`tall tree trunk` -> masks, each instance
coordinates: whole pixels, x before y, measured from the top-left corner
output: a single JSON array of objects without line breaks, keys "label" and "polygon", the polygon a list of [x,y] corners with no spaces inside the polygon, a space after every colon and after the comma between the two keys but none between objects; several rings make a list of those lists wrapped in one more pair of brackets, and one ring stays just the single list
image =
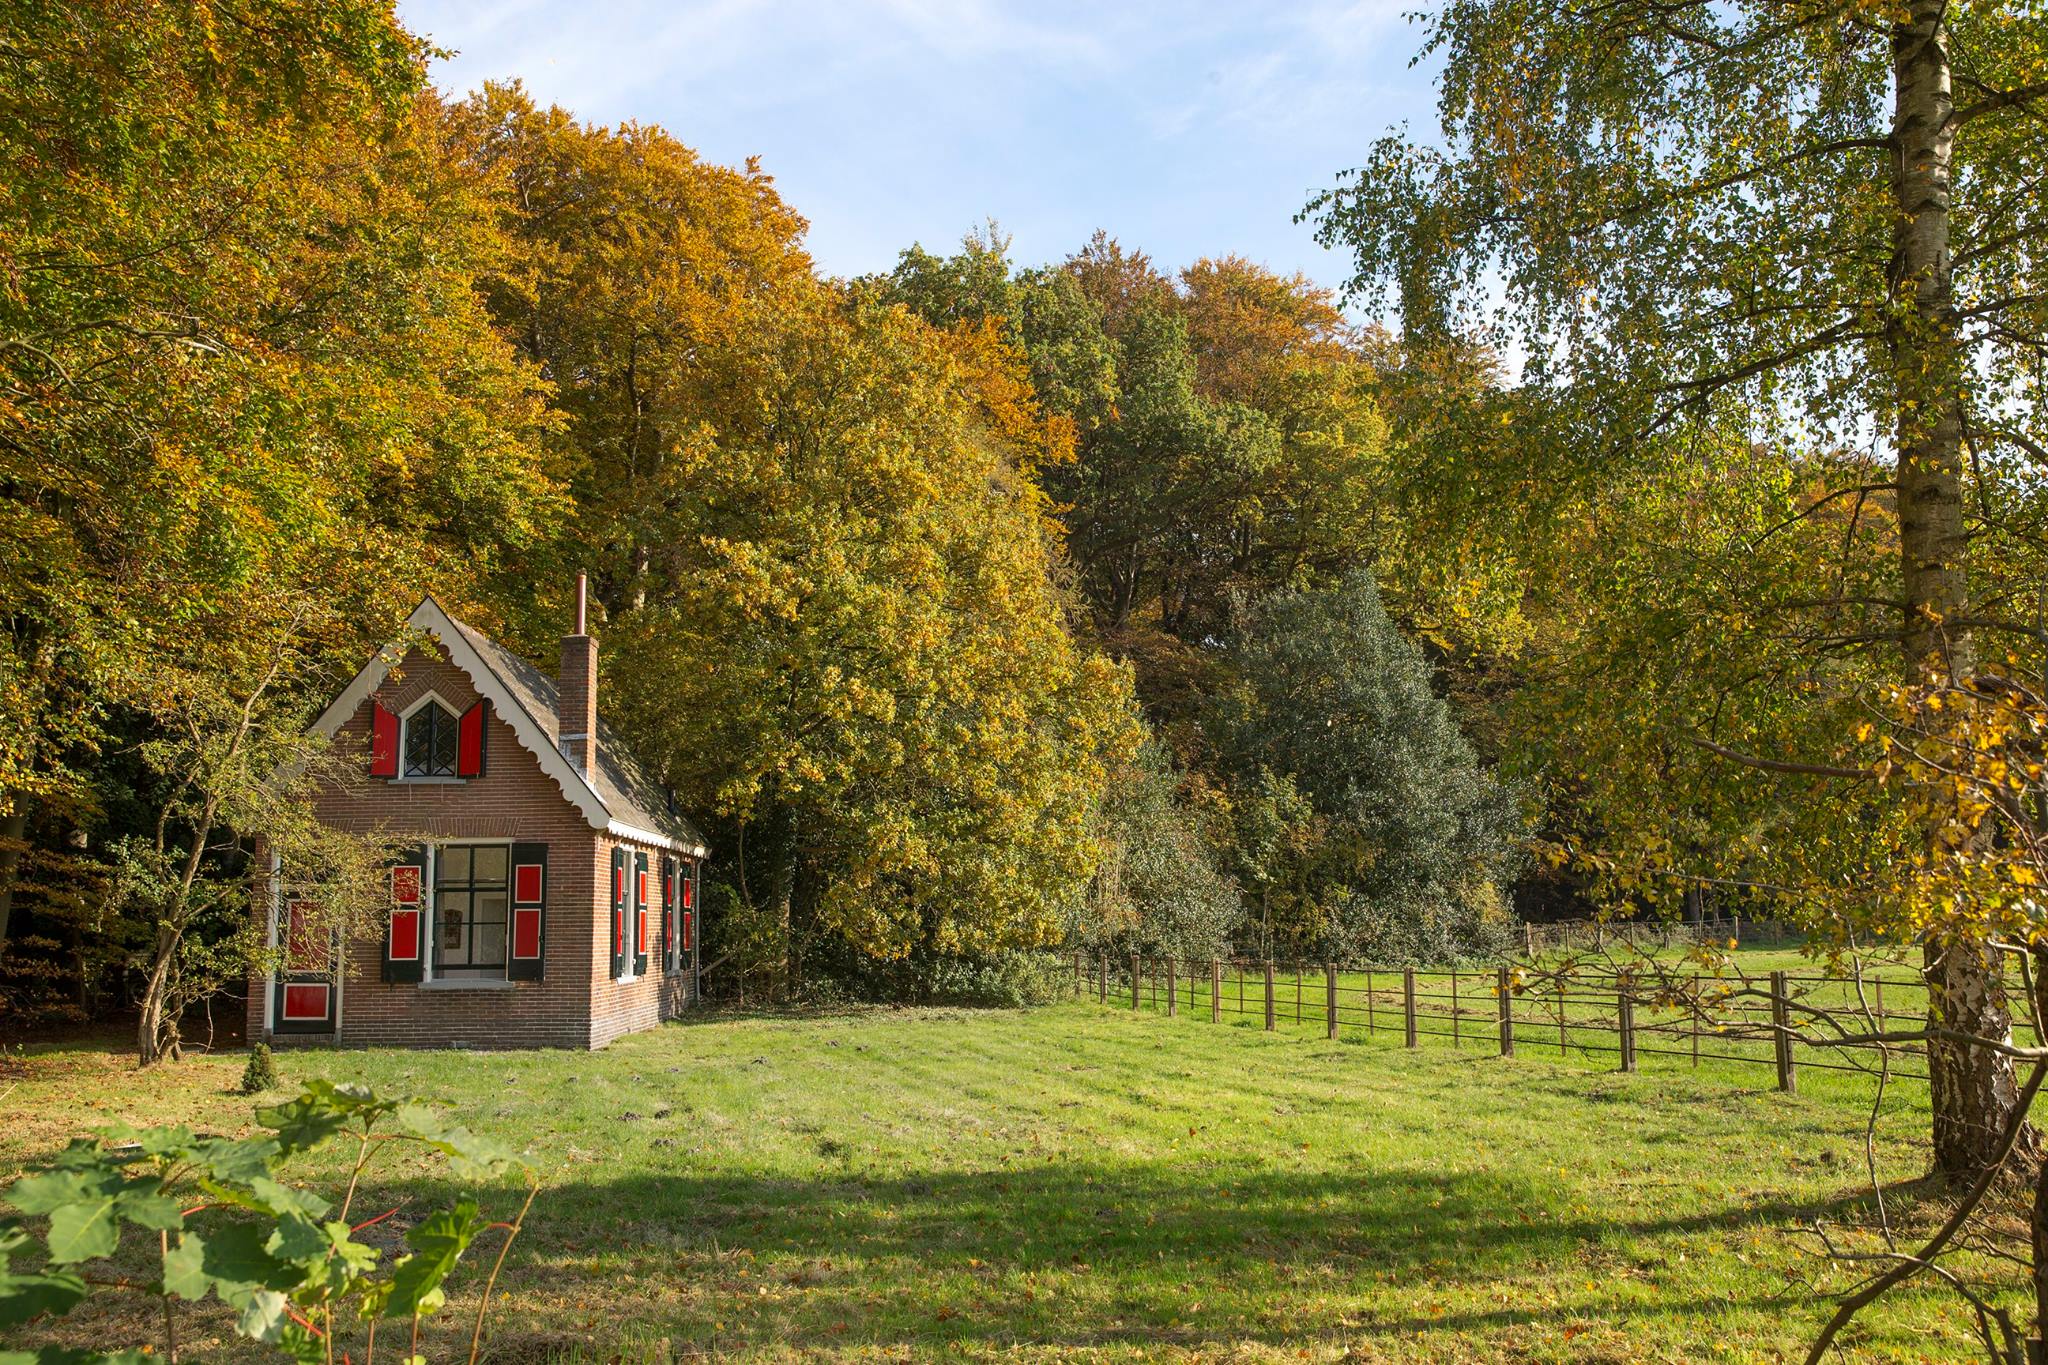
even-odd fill
[{"label": "tall tree trunk", "polygon": [[144,1069],[168,1057],[174,1061],[180,1056],[176,1040],[177,1019],[171,1016],[169,995],[179,944],[192,916],[192,898],[219,803],[218,796],[208,796],[196,818],[191,846],[186,856],[169,915],[158,922],[150,974],[141,1006],[138,1028],[138,1065]]},{"label": "tall tree trunk", "polygon": [[[1970,635],[1950,623],[1966,614],[1968,586],[1966,578],[1961,395],[1964,367],[1953,300],[1950,205],[1953,165],[1954,107],[1944,0],[1913,0],[1909,20],[1894,27],[1892,43],[1895,98],[1891,187],[1896,212],[1888,337],[1895,400],[1905,679],[1912,687],[1965,684],[1975,669]],[[1936,1167],[1952,1177],[1969,1178],[1993,1160],[2019,1091],[2011,1060],[1988,1048],[1955,1041],[1935,1041],[1928,1047]],[[1999,956],[1966,939],[1948,939],[1924,945],[1930,1021],[1982,1037],[2007,1040],[2012,1029]]]},{"label": "tall tree trunk", "polygon": [[158,926],[148,982],[141,1002],[137,1030],[138,1066],[146,1068],[163,1059],[164,1025],[169,980],[181,934],[172,924],[165,923]]}]

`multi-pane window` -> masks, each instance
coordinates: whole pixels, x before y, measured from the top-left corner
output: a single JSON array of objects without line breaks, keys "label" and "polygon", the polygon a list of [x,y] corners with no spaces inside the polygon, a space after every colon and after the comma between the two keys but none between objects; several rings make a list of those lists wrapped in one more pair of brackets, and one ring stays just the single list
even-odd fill
[{"label": "multi-pane window", "polygon": [[406,717],[404,740],[404,775],[408,777],[452,777],[457,773],[458,729],[456,719],[445,709],[431,700]]},{"label": "multi-pane window", "polygon": [[451,845],[440,848],[435,857],[434,908],[436,927],[435,975],[445,977],[503,977],[507,960],[508,878],[509,848],[504,845]]}]

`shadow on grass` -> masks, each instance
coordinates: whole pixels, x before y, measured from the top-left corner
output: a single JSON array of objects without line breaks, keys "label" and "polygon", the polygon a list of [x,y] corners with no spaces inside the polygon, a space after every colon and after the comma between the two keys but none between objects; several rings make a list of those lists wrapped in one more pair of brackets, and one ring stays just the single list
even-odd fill
[{"label": "shadow on grass", "polygon": [[[1289,1344],[1379,1339],[1556,1322],[1559,1310],[1540,1302],[1428,1310],[1432,1299],[1544,1274],[1574,1285],[1605,1264],[1660,1267],[1672,1277],[1657,1294],[1615,1295],[1579,1310],[1613,1323],[1640,1319],[1657,1331],[1743,1305],[1692,1291],[1656,1242],[1695,1234],[1781,1228],[1798,1219],[1856,1220],[1869,1211],[1861,1197],[1815,1202],[1770,1201],[1691,1212],[1675,1207],[1621,1223],[1574,1215],[1562,1184],[1486,1174],[1141,1168],[1062,1162],[1014,1171],[804,1179],[719,1174],[646,1176],[548,1187],[506,1277],[511,1293],[497,1339],[505,1359],[545,1358],[587,1341],[616,1352],[621,1343],[667,1341],[675,1351],[772,1347],[800,1352],[880,1348],[929,1353],[1025,1344],[1074,1348],[1170,1346],[1219,1341]],[[447,1190],[391,1186],[368,1192],[363,1207],[435,1208]]]}]

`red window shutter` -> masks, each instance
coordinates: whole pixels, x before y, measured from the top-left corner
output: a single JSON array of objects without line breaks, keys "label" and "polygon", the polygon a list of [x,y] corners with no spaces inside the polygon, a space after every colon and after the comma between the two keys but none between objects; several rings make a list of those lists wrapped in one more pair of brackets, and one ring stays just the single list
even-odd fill
[{"label": "red window shutter", "polygon": [[425,890],[429,853],[424,847],[407,851],[390,869],[391,908],[383,959],[383,980],[394,983],[420,982],[423,978],[425,947]]},{"label": "red window shutter", "polygon": [[373,702],[370,775],[374,777],[395,778],[398,774],[399,748],[399,721],[397,715],[380,704]]},{"label": "red window shutter", "polygon": [[682,937],[681,948],[686,952],[694,950],[694,913],[690,911],[685,911],[682,916]]},{"label": "red window shutter", "polygon": [[465,778],[480,777],[484,773],[485,751],[485,724],[487,701],[479,700],[461,715],[458,721],[458,737],[456,775]]}]

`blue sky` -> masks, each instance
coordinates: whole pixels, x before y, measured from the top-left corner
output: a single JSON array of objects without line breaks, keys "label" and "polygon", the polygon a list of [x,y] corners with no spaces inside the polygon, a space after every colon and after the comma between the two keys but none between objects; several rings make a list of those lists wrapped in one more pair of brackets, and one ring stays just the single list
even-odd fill
[{"label": "blue sky", "polygon": [[487,79],[521,77],[535,94],[594,122],[657,122],[712,159],[735,163],[758,154],[787,199],[810,220],[809,246],[825,272],[845,275],[886,268],[910,242],[944,250],[987,217],[998,219],[1024,264],[1063,257],[1100,226],[1170,267],[1230,251],[1337,286],[1347,274],[1344,258],[1320,249],[1292,215],[1391,124],[1433,127],[1429,73],[1408,67],[1420,32],[1402,16],[1413,0],[1315,0],[1161,5],[1017,0],[674,0],[670,3],[546,0],[399,0],[407,24],[460,54],[436,69],[437,84],[459,93]]}]

